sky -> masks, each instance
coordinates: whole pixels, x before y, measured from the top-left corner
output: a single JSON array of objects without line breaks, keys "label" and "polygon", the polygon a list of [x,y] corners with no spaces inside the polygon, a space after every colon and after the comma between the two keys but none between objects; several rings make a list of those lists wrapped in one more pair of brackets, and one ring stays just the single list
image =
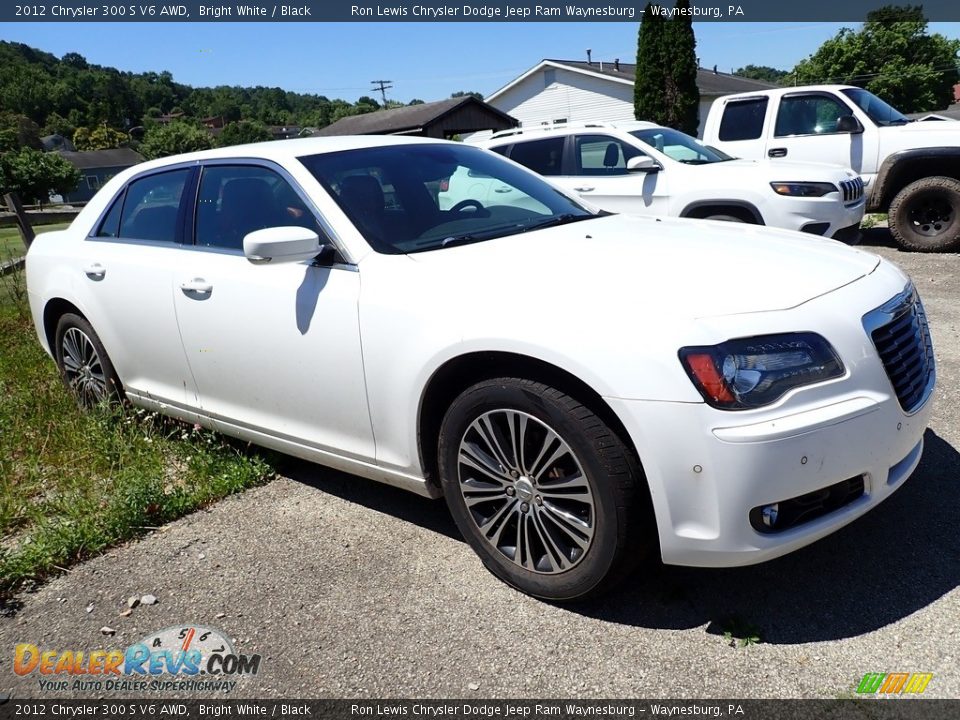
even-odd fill
[{"label": "sky", "polygon": [[[545,58],[585,60],[588,47],[594,60],[634,62],[638,23],[581,22],[577,23],[307,23],[10,23],[0,24],[0,39],[24,43],[61,57],[68,52],[78,52],[91,62],[133,72],[170,70],[177,82],[195,86],[232,85],[278,87],[353,101],[363,94],[378,98],[370,81],[389,80],[393,86],[386,97],[406,103],[415,98],[427,101],[443,99],[457,91],[477,91],[487,96]],[[701,65],[727,72],[751,63],[789,69],[810,54],[845,25],[838,23],[758,23],[694,22]],[[960,38],[960,23],[930,23],[930,31]]]}]

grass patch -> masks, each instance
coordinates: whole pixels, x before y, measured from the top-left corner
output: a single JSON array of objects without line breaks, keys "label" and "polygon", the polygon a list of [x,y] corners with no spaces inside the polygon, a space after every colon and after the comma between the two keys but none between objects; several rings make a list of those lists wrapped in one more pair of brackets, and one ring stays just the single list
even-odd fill
[{"label": "grass patch", "polygon": [[[22,257],[25,253],[25,248],[17,226],[12,227],[0,227],[0,258],[4,259]],[[64,229],[71,223],[58,223],[49,225],[35,226],[34,229],[37,234],[45,232]]]},{"label": "grass patch", "polygon": [[869,214],[864,216],[861,222],[861,229],[870,229],[877,226],[881,222],[886,222],[889,217],[885,214]]},{"label": "grass patch", "polygon": [[732,647],[738,646],[742,648],[762,642],[761,631],[751,623],[737,616],[733,616],[726,621],[723,625],[723,636],[725,641]]},{"label": "grass patch", "polygon": [[272,477],[272,469],[262,457],[242,451],[215,434],[134,408],[102,409],[89,413],[80,412],[60,381],[55,365],[38,344],[23,294],[23,275],[16,273],[0,279],[0,597],[34,583],[49,574],[231,494],[262,483]]}]

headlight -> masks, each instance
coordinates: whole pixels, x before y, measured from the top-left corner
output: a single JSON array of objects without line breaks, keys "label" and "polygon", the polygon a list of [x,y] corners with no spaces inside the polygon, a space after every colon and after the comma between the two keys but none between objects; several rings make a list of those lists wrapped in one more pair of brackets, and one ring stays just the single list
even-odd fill
[{"label": "headlight", "polygon": [[783,196],[804,197],[821,197],[832,192],[839,192],[838,188],[832,183],[818,182],[774,182],[770,185],[776,193]]},{"label": "headlight", "polygon": [[686,347],[679,351],[680,360],[691,379],[708,404],[719,409],[736,410],[756,408],[773,403],[792,389],[842,376],[844,372],[843,364],[836,352],[824,338],[814,333],[804,332],[761,336],[731,340],[714,346]]}]

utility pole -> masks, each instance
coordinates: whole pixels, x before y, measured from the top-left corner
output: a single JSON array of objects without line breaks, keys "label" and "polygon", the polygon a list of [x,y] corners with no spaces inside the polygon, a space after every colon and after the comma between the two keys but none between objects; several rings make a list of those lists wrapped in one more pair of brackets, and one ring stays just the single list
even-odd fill
[{"label": "utility pole", "polygon": [[387,103],[386,94],[386,90],[394,87],[388,83],[393,82],[390,80],[375,80],[371,82],[373,86],[380,86],[372,88],[375,90],[379,89],[381,93],[384,107]]}]

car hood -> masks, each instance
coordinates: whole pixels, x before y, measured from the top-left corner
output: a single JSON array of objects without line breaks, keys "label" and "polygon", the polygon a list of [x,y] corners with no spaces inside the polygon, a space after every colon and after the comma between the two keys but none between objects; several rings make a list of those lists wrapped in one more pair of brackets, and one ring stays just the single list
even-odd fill
[{"label": "car hood", "polygon": [[791,308],[850,283],[874,271],[881,259],[831,240],[759,226],[726,222],[614,215],[477,243],[409,255],[424,272],[422,280],[449,298],[477,293],[489,298],[488,308],[548,303],[552,312],[574,302],[580,315],[586,305],[606,309],[621,308],[630,315],[642,310],[678,320]]},{"label": "car hood", "polygon": [[735,159],[730,161],[693,166],[706,177],[709,172],[720,178],[732,171],[748,173],[751,178],[756,179],[761,176],[770,182],[790,182],[803,181],[836,182],[856,177],[856,173],[840,165],[823,163],[773,160],[758,160]]}]

